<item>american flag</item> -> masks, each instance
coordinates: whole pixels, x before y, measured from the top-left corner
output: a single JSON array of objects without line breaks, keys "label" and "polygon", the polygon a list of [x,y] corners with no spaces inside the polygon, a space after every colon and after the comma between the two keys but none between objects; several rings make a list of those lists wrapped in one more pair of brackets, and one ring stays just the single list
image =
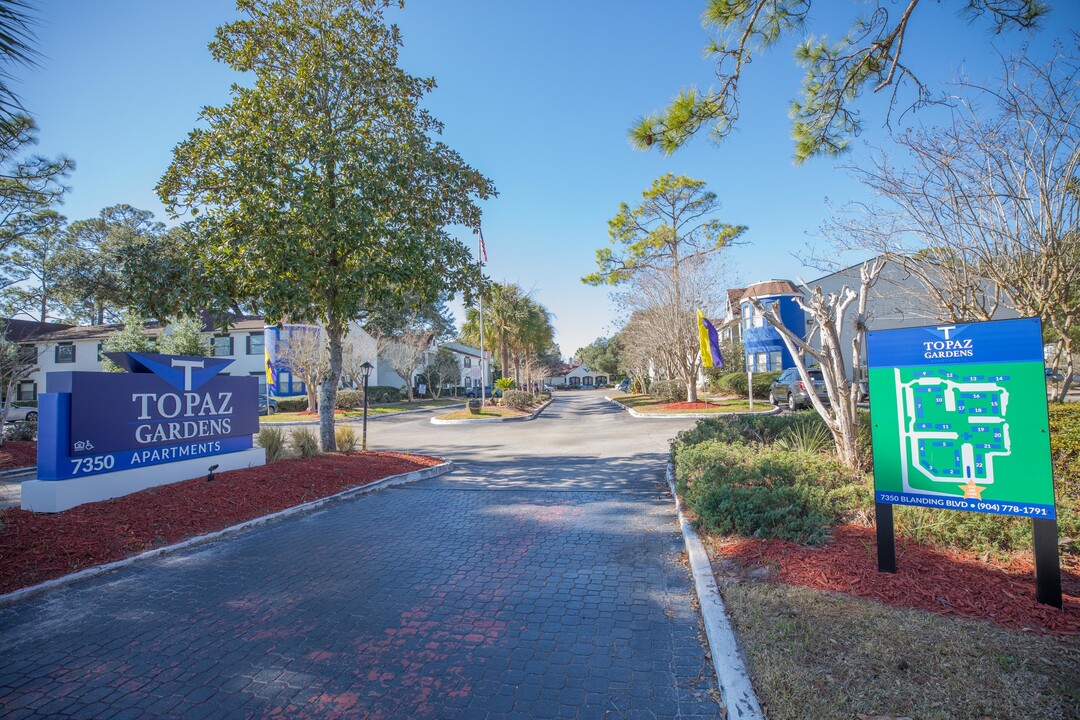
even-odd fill
[{"label": "american flag", "polygon": [[484,264],[488,261],[484,239],[482,234],[482,230],[478,229],[479,241],[479,248],[481,259],[481,263]]}]

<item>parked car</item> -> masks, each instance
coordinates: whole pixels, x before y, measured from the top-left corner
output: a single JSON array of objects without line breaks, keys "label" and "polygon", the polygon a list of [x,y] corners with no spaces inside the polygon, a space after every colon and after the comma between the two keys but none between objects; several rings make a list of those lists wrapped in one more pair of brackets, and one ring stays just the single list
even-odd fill
[{"label": "parked car", "polygon": [[869,402],[869,390],[868,381],[864,380],[860,380],[858,383],[858,402]]},{"label": "parked car", "polygon": [[[793,410],[811,405],[810,389],[808,389],[803,381],[797,368],[791,368],[782,372],[780,376],[771,384],[769,402],[775,406],[785,402],[789,408]],[[828,401],[823,375],[821,369],[810,369],[808,373],[813,386],[812,391],[814,391],[822,402],[827,403]]]},{"label": "parked car", "polygon": [[1056,383],[1060,384],[1064,379],[1062,372],[1056,372],[1053,368],[1047,367],[1044,369],[1046,381],[1049,383]]},{"label": "parked car", "polygon": [[554,392],[555,388],[551,385],[547,384],[543,384],[545,385],[542,385],[542,391],[550,393]]},{"label": "parked car", "polygon": [[624,379],[618,384],[617,389],[624,393],[628,393],[630,386],[630,379]]},{"label": "parked car", "polygon": [[9,422],[24,421],[36,422],[38,417],[38,408],[36,403],[23,401],[15,401],[9,409],[6,419]]},{"label": "parked car", "polygon": [[275,398],[271,398],[261,397],[259,404],[259,415],[275,414],[278,410],[277,402]]},{"label": "parked car", "polygon": [[[484,388],[484,397],[489,397],[502,398],[502,390],[495,388],[494,390],[491,385]],[[479,386],[475,386],[465,390],[464,397],[471,398],[481,398],[481,390]]]}]

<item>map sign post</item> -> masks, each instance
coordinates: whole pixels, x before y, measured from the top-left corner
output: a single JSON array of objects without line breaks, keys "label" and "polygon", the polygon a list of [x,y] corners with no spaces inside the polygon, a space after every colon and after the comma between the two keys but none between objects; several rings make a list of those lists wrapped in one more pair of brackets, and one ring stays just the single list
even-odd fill
[{"label": "map sign post", "polygon": [[879,565],[880,571],[895,572],[892,504],[1028,517],[1033,520],[1038,602],[1062,607],[1056,517],[1040,320],[1034,318],[871,331],[866,334],[870,389]]}]

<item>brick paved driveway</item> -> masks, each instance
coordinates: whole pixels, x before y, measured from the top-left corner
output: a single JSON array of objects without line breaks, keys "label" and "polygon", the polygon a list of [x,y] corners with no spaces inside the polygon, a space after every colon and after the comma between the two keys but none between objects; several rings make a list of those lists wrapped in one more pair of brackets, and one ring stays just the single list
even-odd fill
[{"label": "brick paved driveway", "polygon": [[106,718],[213,717],[522,718],[701,718],[720,715],[686,571],[679,562],[681,544],[669,495],[662,484],[663,442],[679,425],[645,427],[588,397],[561,399],[547,420],[501,427],[485,435],[486,447],[476,448],[476,431],[446,435],[421,416],[372,433],[379,442],[410,438],[454,456],[462,467],[448,476],[368,495],[189,551],[161,558],[0,609],[0,716]]}]

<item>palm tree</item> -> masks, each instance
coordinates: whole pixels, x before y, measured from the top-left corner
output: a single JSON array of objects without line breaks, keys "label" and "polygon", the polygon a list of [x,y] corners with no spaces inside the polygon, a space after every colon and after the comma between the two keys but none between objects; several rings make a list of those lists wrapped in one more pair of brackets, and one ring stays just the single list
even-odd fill
[{"label": "palm tree", "polygon": [[[484,295],[484,323],[485,347],[481,349],[497,352],[504,377],[509,375],[510,355],[516,334],[525,317],[524,294],[519,286],[512,284],[493,283]],[[479,347],[479,312],[474,308],[470,308],[467,312],[461,335],[463,341]]]},{"label": "palm tree", "polygon": [[10,85],[14,78],[12,72],[5,66],[16,65],[31,67],[36,65],[37,50],[33,47],[34,35],[31,26],[29,11],[32,7],[24,0],[0,0],[0,130],[9,135],[15,135],[20,124],[13,121],[24,112],[20,99]]}]

